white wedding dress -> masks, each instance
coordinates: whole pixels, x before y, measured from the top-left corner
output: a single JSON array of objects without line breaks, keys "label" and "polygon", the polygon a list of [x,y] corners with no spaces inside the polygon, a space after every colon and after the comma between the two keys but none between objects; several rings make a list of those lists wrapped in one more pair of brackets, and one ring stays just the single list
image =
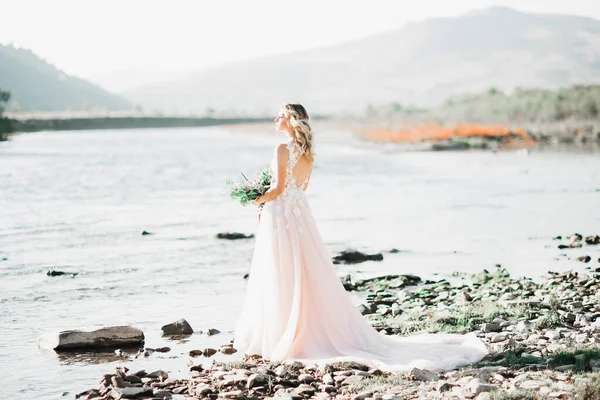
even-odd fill
[{"label": "white wedding dress", "polygon": [[[294,167],[299,156],[299,148],[288,142],[289,158],[286,168],[286,182],[283,194],[265,204],[257,231],[255,247],[243,310],[236,325],[234,347],[248,355],[259,355],[268,360],[275,361],[290,359],[312,364],[340,361],[357,361],[388,371],[405,371],[415,367],[436,371],[452,369],[479,361],[487,354],[487,347],[473,334],[462,335],[448,334],[425,334],[403,337],[382,335],[365,320],[346,292],[335,270],[330,256],[319,233],[304,191],[306,183],[297,186],[294,176]],[[275,157],[271,164],[272,177],[277,177],[277,165]]]}]

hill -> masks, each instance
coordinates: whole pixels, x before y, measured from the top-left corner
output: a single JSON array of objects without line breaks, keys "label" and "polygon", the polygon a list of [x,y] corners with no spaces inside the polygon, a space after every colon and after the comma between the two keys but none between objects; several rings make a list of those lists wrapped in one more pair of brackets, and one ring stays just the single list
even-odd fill
[{"label": "hill", "polygon": [[434,19],[408,24],[397,30],[356,41],[324,48],[245,61],[205,71],[194,71],[174,81],[136,89],[125,93],[127,97],[148,107],[165,110],[202,111],[208,108],[220,110],[236,110],[241,113],[272,113],[283,101],[298,101],[304,103],[311,112],[326,113],[360,112],[369,104],[381,104],[394,101],[421,106],[435,106],[449,96],[467,92],[479,92],[492,87],[505,91],[518,87],[539,87],[551,89],[573,85],[600,82],[600,21],[584,17],[523,13],[507,8],[495,7],[452,18]]},{"label": "hill", "polygon": [[8,108],[24,110],[53,111],[71,109],[75,110],[88,109],[126,110],[134,108],[131,102],[120,96],[110,93],[98,86],[87,81],[67,74],[39,57],[30,50],[0,44],[0,88],[11,92],[11,103]]}]

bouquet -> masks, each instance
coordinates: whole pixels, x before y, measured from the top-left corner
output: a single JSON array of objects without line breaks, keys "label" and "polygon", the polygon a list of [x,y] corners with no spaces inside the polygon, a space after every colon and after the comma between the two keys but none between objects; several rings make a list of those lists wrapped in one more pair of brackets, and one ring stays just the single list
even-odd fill
[{"label": "bouquet", "polygon": [[[262,195],[265,194],[270,187],[271,183],[271,174],[269,169],[266,169],[260,174],[258,178],[251,181],[247,179],[245,175],[242,173],[244,180],[240,182],[234,182],[230,180],[226,182],[230,190],[230,194],[231,198],[238,201],[243,206],[253,202]],[[261,210],[264,204],[259,205],[259,210]]]}]

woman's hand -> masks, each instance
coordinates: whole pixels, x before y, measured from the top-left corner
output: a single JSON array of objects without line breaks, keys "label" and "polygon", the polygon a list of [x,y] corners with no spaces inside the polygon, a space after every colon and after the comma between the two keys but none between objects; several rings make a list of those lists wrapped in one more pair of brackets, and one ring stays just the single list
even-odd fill
[{"label": "woman's hand", "polygon": [[259,196],[254,202],[254,204],[258,206],[259,205],[263,203],[263,201],[261,201],[261,200],[263,196]]}]

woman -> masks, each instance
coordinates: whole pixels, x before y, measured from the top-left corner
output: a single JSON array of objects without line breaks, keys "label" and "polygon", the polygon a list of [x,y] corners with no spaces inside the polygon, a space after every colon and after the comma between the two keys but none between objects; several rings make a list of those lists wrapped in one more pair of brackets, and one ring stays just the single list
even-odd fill
[{"label": "woman", "polygon": [[236,326],[234,346],[248,355],[259,355],[268,360],[293,359],[308,363],[358,360],[387,371],[404,371],[415,367],[433,370],[447,370],[478,361],[488,352],[485,346],[475,335],[426,334],[403,337],[391,337],[378,333],[363,317],[351,301],[334,268],[329,254],[319,233],[305,194],[310,179],[314,159],[313,134],[305,108],[299,104],[285,104],[275,119],[276,130],[286,133],[288,140],[276,147],[271,167],[274,183],[267,193],[257,199],[256,204],[265,204],[258,229],[252,265],[243,310]]}]

